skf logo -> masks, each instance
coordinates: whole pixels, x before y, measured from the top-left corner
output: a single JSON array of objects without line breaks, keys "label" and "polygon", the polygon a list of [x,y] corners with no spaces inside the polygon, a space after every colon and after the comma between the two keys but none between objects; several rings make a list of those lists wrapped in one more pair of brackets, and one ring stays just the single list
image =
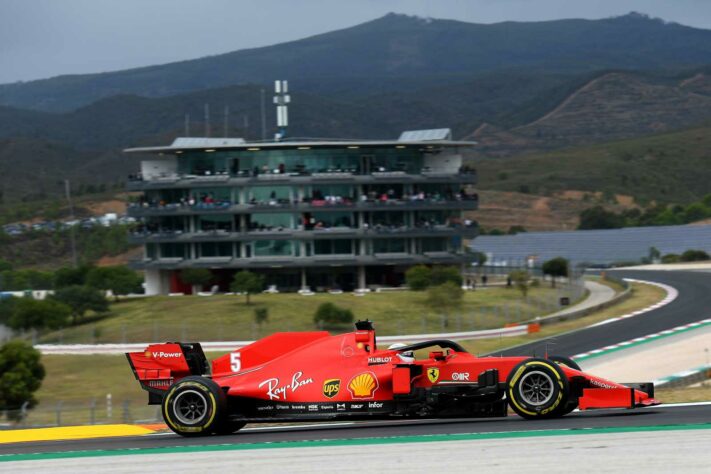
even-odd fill
[{"label": "skf logo", "polygon": [[434,367],[427,370],[427,376],[430,382],[434,384],[435,383],[436,383],[439,378],[439,369]]},{"label": "skf logo", "polygon": [[329,379],[324,381],[323,388],[323,392],[324,396],[328,398],[332,398],[338,394],[340,389],[340,379]]},{"label": "skf logo", "polygon": [[372,398],[379,387],[378,381],[375,375],[371,372],[364,372],[353,377],[348,384],[348,389],[354,399],[368,399]]}]

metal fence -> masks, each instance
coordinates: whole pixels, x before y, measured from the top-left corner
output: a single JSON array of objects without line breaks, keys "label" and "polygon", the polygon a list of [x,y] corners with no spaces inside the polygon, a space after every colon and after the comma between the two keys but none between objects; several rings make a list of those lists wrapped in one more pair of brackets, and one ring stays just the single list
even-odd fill
[{"label": "metal fence", "polygon": [[60,401],[50,404],[42,404],[30,409],[25,406],[17,409],[0,411],[0,426],[6,429],[16,429],[40,427],[51,427],[77,425],[91,425],[121,423],[126,424],[151,424],[163,421],[159,406],[148,406],[144,400],[123,400],[115,402],[109,396],[105,399],[95,399]]}]

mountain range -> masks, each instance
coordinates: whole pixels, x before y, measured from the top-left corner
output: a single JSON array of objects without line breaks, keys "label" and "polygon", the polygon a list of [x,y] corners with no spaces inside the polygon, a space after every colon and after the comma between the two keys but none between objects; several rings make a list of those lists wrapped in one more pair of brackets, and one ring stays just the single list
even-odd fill
[{"label": "mountain range", "polygon": [[[634,14],[599,20],[565,20],[526,23],[508,22],[486,25],[391,14],[360,25],[296,41],[181,62],[115,72],[57,77],[37,81],[0,85],[0,189],[8,202],[33,194],[58,194],[63,178],[79,182],[114,183],[136,169],[136,158],[119,154],[123,147],[163,144],[185,133],[187,115],[189,135],[239,136],[251,139],[262,139],[260,102],[263,89],[270,100],[273,79],[289,79],[291,88],[290,135],[305,137],[373,138],[395,137],[404,129],[451,127],[457,138],[473,138],[481,144],[471,156],[514,157],[521,154],[655,134],[697,126],[711,120],[711,32]],[[273,106],[267,106],[265,119],[271,136],[274,119]],[[210,107],[209,128],[205,122],[205,103]]]}]

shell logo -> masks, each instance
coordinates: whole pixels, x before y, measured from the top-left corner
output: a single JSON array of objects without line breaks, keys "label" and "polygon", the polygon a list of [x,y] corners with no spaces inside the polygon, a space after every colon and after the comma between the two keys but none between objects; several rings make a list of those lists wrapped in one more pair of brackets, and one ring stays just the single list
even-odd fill
[{"label": "shell logo", "polygon": [[348,389],[354,399],[368,399],[373,398],[375,393],[379,387],[378,380],[374,373],[370,372],[364,372],[353,377],[348,384]]},{"label": "shell logo", "polygon": [[150,351],[146,350],[144,353],[144,355],[146,358],[150,358],[152,355]]}]

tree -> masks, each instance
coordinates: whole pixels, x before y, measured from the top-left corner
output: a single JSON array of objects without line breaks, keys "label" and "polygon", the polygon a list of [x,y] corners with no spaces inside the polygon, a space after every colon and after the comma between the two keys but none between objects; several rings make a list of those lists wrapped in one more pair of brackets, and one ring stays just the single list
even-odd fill
[{"label": "tree", "polygon": [[250,305],[250,295],[259,292],[263,290],[265,280],[264,276],[246,270],[236,273],[231,284],[231,289],[233,292],[246,294],[246,304]]},{"label": "tree", "polygon": [[568,277],[568,268],[569,264],[568,260],[562,257],[557,257],[547,261],[543,263],[542,268],[543,274],[551,276],[551,286],[555,288],[555,281],[556,277]]},{"label": "tree", "polygon": [[414,291],[421,291],[426,289],[430,285],[432,273],[432,270],[428,267],[424,265],[417,265],[408,269],[405,274],[405,279],[409,288]]},{"label": "tree", "polygon": [[13,265],[9,262],[6,260],[0,259],[0,272],[13,270]]},{"label": "tree", "polygon": [[17,298],[13,297],[8,298],[4,297],[0,299],[0,325],[4,325],[9,326],[9,321],[14,311],[15,305]]},{"label": "tree", "polygon": [[199,291],[213,279],[213,276],[210,270],[202,268],[189,268],[180,271],[180,280],[187,285],[191,285],[193,294],[195,294]]},{"label": "tree", "polygon": [[661,252],[655,247],[653,246],[649,248],[648,254],[650,262],[654,263],[655,262],[659,261],[661,257]]},{"label": "tree", "polygon": [[314,315],[314,321],[316,324],[335,325],[349,324],[353,322],[354,316],[351,310],[339,307],[331,302],[327,303],[322,303],[317,309]]},{"label": "tree", "polygon": [[709,255],[703,250],[689,249],[682,253],[680,260],[683,262],[704,261],[710,259]]},{"label": "tree", "polygon": [[45,370],[40,360],[40,353],[29,344],[23,341],[16,340],[7,343],[0,348],[0,410],[19,410],[14,413],[8,414],[8,418],[19,420],[19,411],[26,402],[29,409],[38,403],[33,394],[38,390],[45,375]]},{"label": "tree", "polygon": [[83,265],[76,268],[67,267],[63,267],[57,270],[54,274],[54,289],[58,289],[75,285],[84,285],[86,282],[86,276],[92,267],[87,265]]},{"label": "tree", "polygon": [[66,325],[72,310],[65,304],[51,299],[41,300],[36,300],[29,298],[19,298],[14,303],[8,322],[9,327],[15,330],[42,329],[46,328],[51,329],[58,329]]},{"label": "tree", "polygon": [[611,229],[623,227],[625,223],[623,217],[615,213],[606,210],[601,206],[600,205],[583,210],[580,214],[580,222],[578,229],[584,230],[587,229]]},{"label": "tree", "polygon": [[448,281],[440,285],[429,287],[427,295],[426,304],[435,311],[441,311],[445,316],[444,324],[446,328],[449,324],[449,316],[451,311],[461,306],[464,293],[460,285],[452,281]]},{"label": "tree", "polygon": [[432,269],[432,272],[430,286],[436,286],[444,284],[444,283],[451,282],[461,287],[462,283],[462,277],[460,271],[456,267],[448,266],[437,266]]},{"label": "tree", "polygon": [[88,273],[86,279],[87,285],[96,289],[105,290],[110,290],[113,294],[116,301],[119,295],[125,295],[131,293],[136,293],[141,291],[142,278],[137,273],[125,266],[111,266],[107,267],[100,267],[92,268]]},{"label": "tree", "polygon": [[507,233],[510,235],[514,235],[520,233],[524,233],[528,231],[523,226],[519,225],[514,225],[509,227],[509,229]]},{"label": "tree", "polygon": [[530,286],[529,282],[530,280],[530,276],[527,271],[523,270],[517,270],[509,273],[509,277],[514,284],[517,289],[521,292],[523,297],[526,297]]},{"label": "tree", "polygon": [[97,313],[103,313],[108,311],[108,302],[103,294],[98,290],[85,286],[72,285],[56,291],[52,298],[55,300],[65,304],[71,308],[72,324],[77,324],[78,321],[83,318],[87,311],[93,311]]}]

